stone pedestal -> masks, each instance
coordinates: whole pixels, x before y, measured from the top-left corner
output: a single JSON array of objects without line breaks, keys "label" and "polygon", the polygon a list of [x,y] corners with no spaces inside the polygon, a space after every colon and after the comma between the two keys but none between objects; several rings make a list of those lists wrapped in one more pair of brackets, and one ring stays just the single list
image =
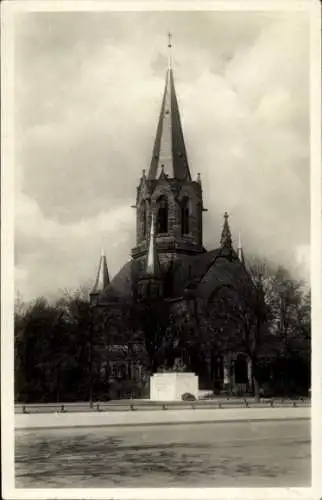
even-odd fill
[{"label": "stone pedestal", "polygon": [[198,388],[199,390],[198,376],[193,373],[179,373],[171,372],[169,373],[157,373],[150,377],[150,400],[155,401],[181,401],[183,393],[189,393],[193,395],[198,399]]}]

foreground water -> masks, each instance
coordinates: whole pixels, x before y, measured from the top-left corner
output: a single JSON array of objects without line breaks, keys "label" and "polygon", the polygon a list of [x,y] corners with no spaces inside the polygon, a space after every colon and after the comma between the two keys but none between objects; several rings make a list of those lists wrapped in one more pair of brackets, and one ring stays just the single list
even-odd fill
[{"label": "foreground water", "polygon": [[310,485],[310,432],[308,420],[171,425],[164,426],[67,429],[20,431],[16,432],[16,487],[68,488],[140,487],[238,487],[285,487],[289,486],[306,487]]}]

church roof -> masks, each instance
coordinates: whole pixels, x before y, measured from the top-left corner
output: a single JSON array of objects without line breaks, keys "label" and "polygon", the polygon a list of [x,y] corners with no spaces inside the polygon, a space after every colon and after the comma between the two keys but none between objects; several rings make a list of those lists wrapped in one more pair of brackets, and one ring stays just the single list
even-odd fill
[{"label": "church roof", "polygon": [[157,130],[151,162],[147,177],[148,180],[152,180],[159,179],[161,173],[171,179],[186,180],[191,180],[191,176],[188,164],[187,156],[178,105],[175,89],[173,73],[171,66],[167,70],[165,87]]},{"label": "church roof", "polygon": [[[206,302],[209,300],[214,290],[223,285],[231,286],[241,291],[245,287],[252,287],[251,279],[234,250],[227,251],[227,249],[218,248],[209,252],[205,252],[199,255],[193,256],[186,256],[175,262],[172,269],[173,277],[173,297],[183,297],[188,287],[193,287],[195,294]],[[132,298],[133,288],[133,283],[139,276],[139,271],[135,261],[129,261],[122,268],[107,287],[101,297],[101,302],[110,302]]]},{"label": "church roof", "polygon": [[128,261],[113,278],[110,283],[105,289],[101,295],[100,300],[102,302],[107,302],[114,301],[131,298],[132,294],[132,261]]},{"label": "church roof", "polygon": [[224,284],[238,287],[243,286],[251,286],[251,281],[245,268],[240,262],[236,253],[233,249],[218,248],[208,252],[195,256],[188,257],[178,262],[174,271],[174,289],[175,295],[179,296],[183,295],[187,288],[194,288],[194,293],[207,300],[215,288]]}]

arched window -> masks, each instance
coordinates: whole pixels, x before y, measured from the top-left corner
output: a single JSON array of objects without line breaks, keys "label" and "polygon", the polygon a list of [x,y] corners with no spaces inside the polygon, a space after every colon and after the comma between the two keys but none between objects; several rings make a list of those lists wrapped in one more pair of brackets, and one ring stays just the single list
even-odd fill
[{"label": "arched window", "polygon": [[142,236],[144,237],[146,236],[147,224],[146,204],[145,200],[144,199],[141,203],[140,210],[140,215],[142,231]]},{"label": "arched window", "polygon": [[159,198],[158,203],[157,224],[157,233],[167,233],[168,231],[168,206],[167,199],[163,196]]},{"label": "arched window", "polygon": [[181,230],[183,235],[188,234],[189,234],[189,217],[190,213],[189,206],[189,200],[188,198],[184,198],[181,205]]}]

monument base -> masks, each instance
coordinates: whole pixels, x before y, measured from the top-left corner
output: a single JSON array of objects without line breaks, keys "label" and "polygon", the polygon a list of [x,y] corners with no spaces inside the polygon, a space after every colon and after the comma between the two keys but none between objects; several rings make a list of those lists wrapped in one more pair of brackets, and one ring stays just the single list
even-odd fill
[{"label": "monument base", "polygon": [[181,373],[172,372],[168,373],[157,373],[150,377],[150,400],[155,401],[182,401],[182,394],[189,393],[193,395],[198,399],[198,376],[193,373]]}]

